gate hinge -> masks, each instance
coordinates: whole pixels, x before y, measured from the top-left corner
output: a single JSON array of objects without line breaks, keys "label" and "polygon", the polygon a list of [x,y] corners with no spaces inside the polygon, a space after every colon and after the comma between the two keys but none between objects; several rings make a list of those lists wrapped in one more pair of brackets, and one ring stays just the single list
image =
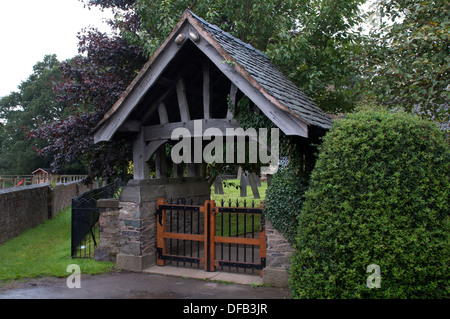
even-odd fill
[{"label": "gate hinge", "polygon": [[161,208],[157,208],[156,213],[155,211],[155,216],[156,214],[159,218],[158,219],[160,226],[164,226],[162,224],[162,210]]},{"label": "gate hinge", "polygon": [[162,248],[156,248],[157,259],[162,259],[162,254],[163,256],[162,252]]},{"label": "gate hinge", "polygon": [[260,259],[261,261],[261,269],[265,268],[266,266],[266,258],[262,258]]}]

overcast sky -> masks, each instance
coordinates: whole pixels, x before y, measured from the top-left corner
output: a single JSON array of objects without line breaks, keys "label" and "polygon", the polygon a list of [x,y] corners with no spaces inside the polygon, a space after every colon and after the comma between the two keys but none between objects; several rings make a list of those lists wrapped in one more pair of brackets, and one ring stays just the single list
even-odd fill
[{"label": "overcast sky", "polygon": [[96,26],[101,30],[108,32],[109,28],[103,21],[105,17],[112,17],[110,12],[102,12],[96,9],[88,9],[83,7],[83,3],[78,0],[13,0],[11,1],[2,1],[0,9],[0,97],[8,95],[11,91],[17,91],[17,86],[32,73],[32,67],[47,54],[56,54],[58,59],[62,61],[77,54],[77,33],[89,25]]}]

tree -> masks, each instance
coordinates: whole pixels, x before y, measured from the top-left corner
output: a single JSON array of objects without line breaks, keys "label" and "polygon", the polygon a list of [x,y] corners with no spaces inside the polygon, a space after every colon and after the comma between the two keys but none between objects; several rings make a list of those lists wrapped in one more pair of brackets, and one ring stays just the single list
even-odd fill
[{"label": "tree", "polygon": [[356,100],[354,87],[360,73],[358,66],[351,59],[352,54],[358,54],[361,49],[361,38],[356,26],[363,21],[359,7],[365,0],[340,1],[336,0],[297,1],[292,0],[236,1],[231,0],[175,1],[165,1],[137,0],[134,7],[139,21],[137,28],[124,29],[124,36],[133,43],[142,47],[148,56],[155,51],[170,32],[184,10],[188,8],[198,15],[227,32],[267,54],[280,69],[286,74],[325,111],[335,112],[352,110]]},{"label": "tree", "polygon": [[359,54],[361,50],[361,42],[363,38],[358,27],[364,20],[359,8],[366,0],[340,1],[306,1],[294,1],[292,8],[284,17],[284,26],[269,39],[267,53],[278,67],[283,71],[309,96],[326,112],[347,112],[352,110],[358,98],[355,86],[360,80],[360,73],[358,65],[353,62],[354,56]]},{"label": "tree", "polygon": [[54,90],[55,85],[60,81],[61,75],[59,68],[60,62],[57,60],[56,55],[46,55],[42,61],[36,63],[33,68],[33,73],[24,81],[18,86],[19,90],[8,95],[0,99],[0,117],[5,122],[0,128],[0,138],[1,142],[0,157],[0,172],[4,174],[29,174],[35,169],[41,167],[49,167],[50,163],[50,156],[41,157],[37,156],[36,149],[45,146],[45,141],[38,139],[31,141],[28,138],[28,132],[38,127],[52,122],[57,119],[63,117],[66,110],[64,104],[57,102]]},{"label": "tree", "polygon": [[450,118],[450,111],[449,107],[450,99],[450,20],[448,16],[450,9],[450,3],[445,0],[426,1],[422,0],[392,0],[379,2],[377,19],[381,20],[371,35],[371,40],[368,44],[366,71],[370,80],[367,84],[371,87],[380,102],[392,108],[402,108],[407,111],[421,114],[421,116],[441,122],[448,122]]},{"label": "tree", "polygon": [[52,168],[57,172],[61,171],[65,164],[75,161],[82,162],[87,168],[89,177],[86,182],[97,176],[111,177],[120,174],[121,170],[126,169],[128,161],[131,157],[130,147],[125,143],[106,143],[99,145],[93,144],[93,138],[90,133],[109,109],[119,98],[128,85],[145,62],[140,49],[127,43],[124,39],[117,35],[108,35],[95,29],[86,29],[78,35],[79,41],[79,52],[84,55],[79,55],[61,64],[62,79],[56,87],[59,102],[71,107],[72,113],[67,117],[42,126],[34,130],[31,135],[35,138],[39,138],[49,141],[48,145],[39,149],[39,153],[47,156],[53,154]]}]

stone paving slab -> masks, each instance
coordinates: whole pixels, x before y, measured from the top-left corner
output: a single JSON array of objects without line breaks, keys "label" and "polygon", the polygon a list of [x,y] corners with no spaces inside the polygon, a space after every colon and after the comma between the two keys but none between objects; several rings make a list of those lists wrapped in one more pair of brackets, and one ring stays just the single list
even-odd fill
[{"label": "stone paving slab", "polygon": [[186,278],[203,279],[207,279],[213,281],[217,281],[234,283],[248,285],[259,285],[263,284],[263,278],[257,275],[253,275],[245,274],[224,272],[218,271],[212,272],[208,272],[202,269],[196,269],[180,267],[168,266],[153,266],[143,271],[144,273],[148,273],[179,277]]}]

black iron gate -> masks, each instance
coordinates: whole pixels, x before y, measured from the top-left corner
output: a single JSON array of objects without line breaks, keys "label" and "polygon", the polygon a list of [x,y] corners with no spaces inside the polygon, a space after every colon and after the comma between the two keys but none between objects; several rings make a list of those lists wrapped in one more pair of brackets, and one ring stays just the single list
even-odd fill
[{"label": "black iron gate", "polygon": [[163,266],[169,263],[177,265],[198,267],[208,271],[215,271],[216,267],[222,270],[243,269],[259,270],[262,276],[262,270],[265,266],[266,250],[266,240],[262,204],[255,209],[254,203],[248,208],[245,201],[241,207],[238,201],[234,207],[230,201],[227,206],[222,202],[221,207],[217,207],[215,201],[205,201],[204,205],[189,203],[167,203],[165,199],[159,199],[157,210],[157,264]]},{"label": "black iron gate", "polygon": [[101,199],[112,198],[119,188],[120,184],[120,180],[117,180],[100,188],[86,192],[72,199],[71,224],[71,254],[72,258],[93,258],[94,254],[94,249],[97,244],[99,229],[99,213],[97,207],[97,200]]}]

